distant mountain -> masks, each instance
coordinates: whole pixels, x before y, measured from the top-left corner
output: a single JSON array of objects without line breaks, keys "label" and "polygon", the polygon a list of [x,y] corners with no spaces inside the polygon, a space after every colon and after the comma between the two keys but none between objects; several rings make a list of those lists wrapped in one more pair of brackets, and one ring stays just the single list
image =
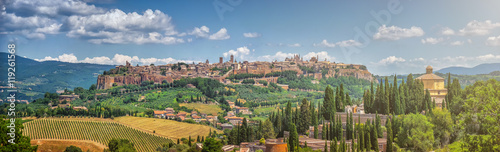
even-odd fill
[{"label": "distant mountain", "polygon": [[490,63],[486,64],[481,64],[471,68],[461,67],[450,67],[441,69],[435,72],[444,73],[449,73],[463,75],[469,75],[484,74],[488,74],[494,71],[500,71],[500,63]]},{"label": "distant mountain", "polygon": [[[43,96],[43,92],[54,92],[57,90],[62,90],[66,88],[71,89],[78,87],[83,87],[88,89],[92,84],[96,83],[98,74],[102,74],[103,70],[108,70],[115,67],[114,65],[104,65],[84,63],[72,63],[53,61],[40,62],[27,58],[16,56],[16,81],[18,81],[17,86],[22,94],[20,95],[27,100],[34,99]],[[8,66],[7,57],[7,53],[3,52],[0,52],[0,69],[2,69],[0,76],[0,85],[5,86],[7,83],[7,73],[6,73]]]}]

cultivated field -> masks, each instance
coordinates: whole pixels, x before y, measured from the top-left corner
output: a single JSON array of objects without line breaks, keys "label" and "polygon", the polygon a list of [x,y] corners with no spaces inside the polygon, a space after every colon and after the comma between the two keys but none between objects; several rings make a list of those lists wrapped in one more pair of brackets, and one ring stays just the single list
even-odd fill
[{"label": "cultivated field", "polygon": [[179,106],[184,106],[192,109],[196,109],[202,113],[211,114],[213,115],[217,115],[218,112],[222,112],[222,109],[217,105],[211,105],[199,103],[180,103]]},{"label": "cultivated field", "polygon": [[50,119],[37,119],[24,124],[25,128],[23,134],[30,137],[32,140],[43,139],[75,140],[85,140],[94,141],[103,145],[107,145],[109,141],[114,138],[127,139],[134,143],[137,150],[146,152],[153,151],[158,147],[165,143],[172,142],[170,139],[144,132],[115,122],[105,121],[96,121],[74,120]]},{"label": "cultivated field", "polygon": [[153,118],[149,118],[135,117],[126,116],[124,117],[118,117],[114,119],[117,122],[152,133],[154,130],[155,134],[159,135],[173,139],[187,138],[190,136],[195,138],[199,135],[200,136],[207,136],[210,130],[214,131],[216,129],[211,127],[197,124],[192,124],[170,120],[164,119]]},{"label": "cultivated field", "polygon": [[48,139],[40,139],[38,140],[31,140],[31,144],[34,145],[38,145],[38,147],[37,152],[63,152],[67,147],[72,146],[70,145],[76,146],[82,149],[82,151],[92,151],[90,152],[98,151],[102,151],[106,148],[108,148],[106,146],[92,141],[78,140],[68,140]]}]

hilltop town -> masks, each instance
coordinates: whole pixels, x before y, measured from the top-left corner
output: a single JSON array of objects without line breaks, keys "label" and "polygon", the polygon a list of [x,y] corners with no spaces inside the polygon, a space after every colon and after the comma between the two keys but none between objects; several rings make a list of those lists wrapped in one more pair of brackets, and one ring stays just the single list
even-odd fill
[{"label": "hilltop town", "polygon": [[342,76],[351,76],[360,79],[364,79],[370,81],[374,80],[372,75],[364,65],[352,64],[348,64],[332,62],[325,60],[320,62],[319,56],[310,58],[309,60],[305,60],[300,55],[296,55],[292,58],[287,58],[283,61],[276,61],[271,62],[259,61],[251,62],[247,61],[239,62],[235,60],[232,54],[230,60],[225,62],[223,57],[220,57],[218,62],[210,64],[208,58],[205,62],[193,63],[189,64],[185,63],[179,63],[163,65],[152,65],[132,66],[127,60],[126,65],[120,65],[98,76],[97,85],[97,89],[108,89],[114,86],[119,86],[129,84],[140,84],[145,81],[154,81],[154,83],[161,83],[164,81],[171,83],[175,80],[198,77],[214,79],[226,84],[235,83],[225,78],[231,75],[240,74],[261,74],[263,78],[256,78],[255,81],[262,80],[276,83],[277,78],[266,78],[266,74],[285,71],[296,71],[298,75],[311,76],[317,79]]}]

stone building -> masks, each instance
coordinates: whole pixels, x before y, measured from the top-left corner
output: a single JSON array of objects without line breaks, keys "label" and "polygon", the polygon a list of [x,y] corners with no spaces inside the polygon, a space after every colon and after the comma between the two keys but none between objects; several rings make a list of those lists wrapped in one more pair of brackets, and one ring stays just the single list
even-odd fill
[{"label": "stone building", "polygon": [[416,80],[420,80],[424,84],[424,88],[425,90],[429,90],[431,98],[436,101],[436,106],[441,107],[447,93],[447,90],[444,85],[444,78],[441,77],[434,74],[433,73],[433,68],[429,65],[426,69],[426,74],[423,75],[417,78],[416,79]]}]

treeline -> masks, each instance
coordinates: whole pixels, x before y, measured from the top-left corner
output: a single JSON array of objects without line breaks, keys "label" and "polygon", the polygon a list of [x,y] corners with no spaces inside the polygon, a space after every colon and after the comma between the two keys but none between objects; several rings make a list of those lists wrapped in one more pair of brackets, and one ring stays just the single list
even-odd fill
[{"label": "treeline", "polygon": [[412,113],[419,113],[423,111],[427,112],[431,110],[435,107],[435,101],[431,100],[430,94],[428,90],[424,90],[424,86],[422,82],[414,79],[411,73],[407,78],[406,84],[404,80],[399,86],[395,76],[392,86],[389,82],[387,76],[384,80],[380,79],[380,84],[376,86],[375,90],[372,82],[370,90],[366,90],[363,96],[364,106],[367,113],[394,114],[396,115]]}]

